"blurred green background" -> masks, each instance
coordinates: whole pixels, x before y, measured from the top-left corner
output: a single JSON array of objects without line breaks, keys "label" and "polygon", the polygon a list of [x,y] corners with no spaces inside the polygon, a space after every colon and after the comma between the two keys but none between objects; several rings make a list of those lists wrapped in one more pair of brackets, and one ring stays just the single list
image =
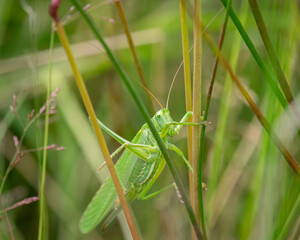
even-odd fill
[{"label": "blurred green background", "polygon": [[[300,239],[300,184],[238,91],[233,85],[221,66],[218,71],[209,113],[205,147],[204,180],[208,188],[204,193],[204,207],[209,239],[278,239],[278,234],[286,239]],[[48,143],[66,147],[64,151],[48,151],[46,183],[46,195],[49,239],[131,239],[124,216],[120,216],[103,234],[98,228],[86,235],[81,234],[78,226],[81,215],[92,197],[108,174],[106,167],[98,174],[97,169],[103,161],[102,156],[75,83],[74,78],[59,40],[56,34],[53,52],[52,89],[61,88],[56,100],[56,113],[50,116],[50,129]],[[1,0],[0,5],[0,161],[0,173],[2,178],[15,152],[13,136],[21,137],[23,126],[9,109],[15,93],[18,103],[18,114],[24,126],[32,109],[39,110],[46,100],[47,84],[49,80],[49,50],[52,22],[48,14],[49,1]],[[70,11],[71,5],[70,1],[63,1],[59,11],[80,69],[99,119],[117,133],[127,139],[132,139],[144,122],[129,94],[109,60],[83,19],[76,10]],[[182,60],[179,1],[132,0],[121,1],[129,24],[150,90],[164,107],[172,79]],[[223,50],[224,55],[232,62],[235,54],[237,58],[235,71],[273,127],[280,138],[296,159],[300,156],[300,142],[295,130],[296,122],[280,105],[267,84],[264,76],[237,32],[233,24],[229,19]],[[299,84],[300,72],[298,67],[300,37],[297,1],[265,0],[259,3],[275,49],[295,97],[299,95]],[[133,202],[131,206],[143,239],[190,239],[190,226],[188,217],[174,190],[169,190],[150,200]],[[115,6],[109,1],[93,1],[81,1],[83,5],[91,4],[87,11],[94,19],[125,70],[137,80],[138,76]],[[42,151],[28,152],[10,174],[6,182],[1,199],[3,206],[7,207],[27,197],[38,196]],[[38,201],[9,211],[8,216],[16,239],[37,239],[39,210]],[[226,11],[220,1],[204,0],[202,4],[202,21],[217,42]],[[233,7],[262,57],[271,68],[248,3],[244,1],[233,1]],[[173,120],[179,120],[185,113],[183,71],[181,68],[171,93],[169,107]],[[37,149],[43,146],[44,114],[28,131],[22,145],[22,150]],[[204,41],[203,48],[203,107],[205,102],[214,60],[214,55]],[[171,184],[173,180],[167,167],[150,191],[154,191]],[[187,168],[175,154],[171,154],[188,192]],[[173,141],[187,156],[186,133],[185,128]],[[0,223],[0,239],[11,239],[4,218]],[[119,146],[117,142],[105,135],[111,153]],[[140,95],[146,101],[145,93],[138,83],[131,81]],[[192,46],[193,21],[189,18],[190,42]],[[157,111],[160,106],[154,103]]]}]

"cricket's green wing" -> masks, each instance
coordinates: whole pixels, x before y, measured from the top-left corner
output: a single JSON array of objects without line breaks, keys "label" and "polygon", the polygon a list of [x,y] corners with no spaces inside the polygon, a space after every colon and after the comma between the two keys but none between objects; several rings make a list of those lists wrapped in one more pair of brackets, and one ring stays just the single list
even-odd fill
[{"label": "cricket's green wing", "polygon": [[[84,213],[80,221],[80,229],[82,233],[86,233],[90,231],[97,226],[100,222],[104,220],[114,207],[116,201],[118,197],[111,177],[109,177],[101,186],[91,201]],[[119,159],[115,167],[118,176],[123,189],[127,189],[131,185],[128,182],[131,173],[136,161],[138,158],[126,149]]]},{"label": "cricket's green wing", "polygon": [[115,189],[111,178],[109,178],[100,188],[95,195],[88,206],[82,217],[80,221],[80,229],[82,233],[86,233],[90,231],[97,226],[102,219],[110,212],[117,198],[117,194]]},{"label": "cricket's green wing", "polygon": [[[94,228],[108,216],[111,212],[114,207],[115,203],[117,199],[117,194],[111,177],[109,177],[103,185],[102,185],[93,198],[85,211],[80,221],[80,229],[82,233],[86,233],[90,231]],[[116,171],[124,191],[125,187],[128,191],[129,190],[131,183],[129,182],[130,176],[138,158],[138,157],[126,149],[118,160],[115,166]],[[133,143],[137,142],[145,137],[146,133],[143,131],[139,131],[138,133],[132,141]]]}]

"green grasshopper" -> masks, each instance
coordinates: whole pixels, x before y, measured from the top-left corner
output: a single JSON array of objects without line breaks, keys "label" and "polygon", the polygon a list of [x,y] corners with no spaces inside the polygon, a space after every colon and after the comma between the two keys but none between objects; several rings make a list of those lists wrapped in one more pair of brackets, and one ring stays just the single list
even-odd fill
[{"label": "green grasshopper", "polygon": [[[113,159],[122,149],[126,148],[120,157],[115,167],[125,195],[128,202],[132,202],[136,198],[144,200],[152,197],[158,193],[175,185],[173,184],[159,191],[147,196],[145,196],[164,168],[166,163],[158,146],[147,124],[144,124],[131,142],[121,137],[112,131],[98,120],[100,126],[104,130],[122,145],[111,155]],[[80,221],[80,228],[83,233],[87,233],[101,223],[106,219],[104,226],[111,222],[118,212],[119,207],[117,194],[110,176],[102,185],[91,201],[84,213]],[[175,151],[184,161],[188,167],[192,172],[192,168],[182,152],[179,148],[169,142],[172,137],[178,134],[183,125],[198,125],[202,123],[191,123],[187,121],[193,112],[187,112],[180,122],[174,122],[171,117],[168,108],[162,108],[151,119],[167,149]]]}]

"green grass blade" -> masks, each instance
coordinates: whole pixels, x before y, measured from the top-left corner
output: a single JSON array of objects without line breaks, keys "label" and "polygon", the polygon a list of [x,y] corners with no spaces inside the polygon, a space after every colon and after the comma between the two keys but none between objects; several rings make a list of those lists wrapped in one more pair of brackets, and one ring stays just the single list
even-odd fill
[{"label": "green grass blade", "polygon": [[[181,0],[180,3],[180,16],[181,26],[182,48],[183,54],[184,74],[185,92],[186,112],[192,111],[192,102],[191,79],[190,64],[189,53],[188,30],[187,21],[187,17],[186,0]],[[187,141],[188,147],[188,157],[190,165],[192,166],[192,128],[193,127],[189,126],[187,127],[188,137]],[[194,194],[194,182],[193,175],[190,171],[189,174],[189,183],[190,195],[191,203],[193,206]],[[188,121],[189,123],[193,120],[189,119]]]},{"label": "green grass blade", "polygon": [[[193,42],[194,46],[193,65],[193,113],[192,122],[200,122],[202,113],[201,109],[202,83],[202,39],[201,20],[202,16],[201,9],[201,0],[194,0],[194,13],[193,17],[194,27],[194,37]],[[204,216],[202,221],[203,212],[199,212],[201,207],[203,211],[202,190],[202,162],[199,161],[200,141],[200,126],[192,126],[192,166],[194,171],[193,174],[193,194],[192,205],[195,210],[196,216],[199,220],[201,224],[203,236],[204,239],[207,239],[205,225]],[[199,186],[200,188],[201,191],[199,191]],[[201,183],[198,185],[199,181]]]},{"label": "green grass blade", "polygon": [[[288,104],[282,93],[277,85],[276,81],[273,78],[272,74],[269,70],[264,62],[258,53],[255,47],[246,31],[237,16],[232,8],[233,7],[230,7],[229,12],[229,14],[233,22],[240,33],[240,34],[248,48],[258,65],[261,69],[265,76],[270,86],[277,97],[277,98],[283,107],[284,108],[286,108]],[[226,8],[227,0],[221,0],[221,1]]]},{"label": "green grass blade", "polygon": [[[219,60],[217,56],[215,59],[212,73],[209,86],[207,97],[204,114],[203,120],[207,122],[210,103],[211,99],[215,80],[218,67],[219,63]],[[226,6],[226,10],[227,9],[223,25],[221,31],[219,39],[218,48],[221,51],[223,44],[227,27],[229,12],[228,10],[231,5],[231,1],[232,0],[228,1],[228,6]],[[204,162],[204,147],[205,137],[206,127],[207,126],[203,125],[201,131],[200,144],[199,161]],[[211,184],[209,184],[209,190],[214,189],[214,186]],[[216,168],[216,165],[215,167],[214,163],[212,168]],[[199,206],[203,208],[203,203],[202,206]]]},{"label": "green grass blade", "polygon": [[49,122],[50,100],[51,87],[52,75],[52,62],[53,56],[54,36],[54,32],[52,32],[51,35],[50,43],[49,60],[49,77],[48,81],[47,90],[46,103],[47,101],[46,108],[45,128],[44,133],[44,145],[43,156],[42,169],[40,187],[39,215],[39,219],[38,238],[40,240],[45,239],[46,231],[47,226],[45,224],[46,216],[45,211],[46,213],[46,209],[45,192],[44,194],[45,188],[46,173],[47,159],[47,148],[48,142],[49,126]]},{"label": "green grass blade", "polygon": [[300,176],[300,168],[299,164],[290,153],[286,148],[281,141],[273,131],[273,130],[270,124],[266,119],[257,106],[252,98],[239,79],[233,71],[230,65],[215,45],[210,35],[209,36],[207,32],[204,32],[204,37],[206,41],[215,54],[217,55],[223,66],[229,73],[233,81],[236,85],[243,96],[260,122],[261,124],[268,133],[272,138],[273,142],[274,142],[278,149],[282,154],[287,162],[295,173],[299,176]]},{"label": "green grass blade", "polygon": [[286,202],[289,203],[288,207],[291,206],[293,207],[291,209],[284,220],[281,228],[277,228],[275,232],[274,230],[273,240],[288,239],[289,234],[290,234],[293,227],[293,226],[297,226],[297,221],[299,221],[300,203],[300,187],[299,180],[300,179],[296,178],[294,180],[294,184],[292,184],[291,193],[295,193],[294,194],[298,192],[298,196],[297,196],[294,204],[289,204],[292,202],[288,201]]},{"label": "green grass blade", "polygon": [[115,1],[116,6],[118,10],[119,16],[123,25],[124,30],[126,35],[129,46],[134,59],[135,65],[136,65],[139,76],[142,83],[145,88],[145,92],[148,103],[150,110],[150,111],[153,116],[155,112],[153,102],[150,95],[149,94],[146,89],[150,89],[147,86],[147,84],[143,70],[134,45],[131,35],[122,6],[120,1]]},{"label": "green grass blade", "polygon": [[[249,0],[249,3],[257,25],[262,39],[266,50],[270,59],[273,68],[285,97],[289,103],[294,115],[295,115],[296,119],[295,119],[299,124],[300,120],[300,114],[299,109],[295,104],[293,95],[286,78],[279,61],[277,55],[273,46],[270,38],[263,18],[256,0]],[[298,134],[300,137],[300,130],[298,130]]]},{"label": "green grass blade", "polygon": [[288,84],[280,64],[274,48],[272,44],[263,18],[256,0],[249,0],[249,3],[253,14],[265,47],[269,56],[272,65],[274,69],[281,87],[286,98],[289,103],[291,103],[294,99],[290,88]]},{"label": "green grass blade", "polygon": [[125,197],[119,180],[116,172],[111,158],[103,135],[99,125],[98,124],[95,112],[91,100],[80,72],[75,61],[67,36],[59,20],[58,13],[58,9],[60,5],[60,1],[55,1],[55,0],[50,3],[49,14],[54,20],[58,35],[62,44],[73,72],[77,87],[79,91],[86,110],[89,116],[93,126],[98,142],[103,154],[106,161],[107,165],[121,204],[123,208],[133,239],[140,240],[139,234],[137,230],[132,216]]}]

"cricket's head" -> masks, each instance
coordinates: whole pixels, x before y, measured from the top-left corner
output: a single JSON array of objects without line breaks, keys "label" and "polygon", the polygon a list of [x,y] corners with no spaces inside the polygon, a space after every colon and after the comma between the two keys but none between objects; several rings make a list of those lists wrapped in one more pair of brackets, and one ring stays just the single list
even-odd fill
[{"label": "cricket's head", "polygon": [[[169,111],[168,108],[164,108],[160,110],[156,112],[156,113],[152,119],[152,121],[154,125],[158,132],[161,132],[168,123],[174,122],[173,119],[172,119]],[[175,131],[175,127],[172,125],[170,126],[169,126],[167,135],[170,136],[176,135]]]}]

